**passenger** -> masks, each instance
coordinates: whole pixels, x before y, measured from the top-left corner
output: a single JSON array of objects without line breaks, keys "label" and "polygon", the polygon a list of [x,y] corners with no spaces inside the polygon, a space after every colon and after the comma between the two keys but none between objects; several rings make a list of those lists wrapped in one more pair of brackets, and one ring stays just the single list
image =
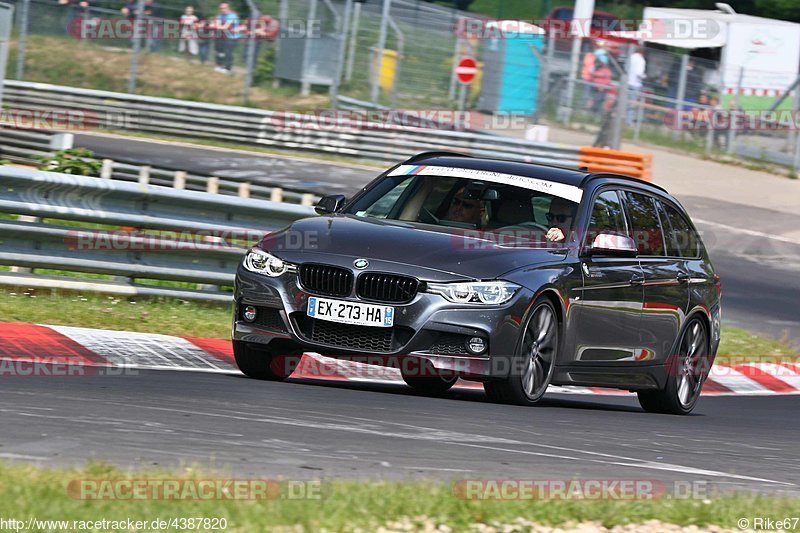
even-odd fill
[{"label": "passenger", "polygon": [[452,199],[446,218],[448,220],[473,224],[477,227],[481,227],[482,217],[484,212],[484,208],[481,201],[476,199],[464,199],[465,188],[461,186],[455,194]]}]

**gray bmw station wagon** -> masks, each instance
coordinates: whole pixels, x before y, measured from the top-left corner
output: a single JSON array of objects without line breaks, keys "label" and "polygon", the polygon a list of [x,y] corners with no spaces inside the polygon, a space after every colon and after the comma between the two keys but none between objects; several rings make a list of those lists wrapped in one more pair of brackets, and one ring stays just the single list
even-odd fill
[{"label": "gray bmw station wagon", "polygon": [[266,237],[247,253],[237,272],[232,336],[236,362],[244,374],[259,379],[286,379],[304,351],[399,368],[408,385],[433,394],[447,391],[459,377],[481,381],[490,400],[526,405],[538,403],[550,384],[617,388],[636,392],[644,410],[687,415],[695,406],[720,342],[720,282],[691,220],[678,201],[656,185],[621,175],[472,157],[444,152],[431,152],[415,156],[385,172],[347,201],[342,195],[323,197],[316,209],[321,216],[302,219]]}]

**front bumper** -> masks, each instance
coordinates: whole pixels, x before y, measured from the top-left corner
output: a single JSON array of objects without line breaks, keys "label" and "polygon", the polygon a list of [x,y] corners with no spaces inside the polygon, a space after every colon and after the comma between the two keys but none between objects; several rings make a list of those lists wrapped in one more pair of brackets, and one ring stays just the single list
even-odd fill
[{"label": "front bumper", "polygon": [[[232,340],[272,346],[279,350],[293,347],[300,351],[310,351],[337,358],[344,358],[366,363],[394,367],[407,364],[407,360],[426,360],[438,370],[452,371],[469,378],[501,377],[507,374],[511,358],[514,353],[523,319],[533,295],[527,288],[520,289],[511,301],[501,306],[474,306],[453,304],[436,294],[418,293],[411,302],[404,304],[385,304],[395,306],[394,326],[390,328],[345,325],[309,318],[306,313],[309,294],[299,286],[296,274],[290,273],[274,278],[252,273],[240,266],[237,272]],[[464,345],[467,339],[475,336],[485,339],[489,345],[487,351],[480,355],[470,354]],[[257,306],[258,314],[254,323],[243,320],[241,310],[246,305]],[[354,295],[339,300],[361,301]]]}]

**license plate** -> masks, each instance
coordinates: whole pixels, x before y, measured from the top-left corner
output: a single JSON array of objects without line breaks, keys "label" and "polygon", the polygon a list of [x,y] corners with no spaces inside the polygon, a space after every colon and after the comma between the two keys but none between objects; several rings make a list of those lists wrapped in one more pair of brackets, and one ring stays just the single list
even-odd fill
[{"label": "license plate", "polygon": [[390,306],[383,306],[313,297],[308,298],[307,316],[318,319],[348,324],[381,327],[393,327],[394,308]]}]

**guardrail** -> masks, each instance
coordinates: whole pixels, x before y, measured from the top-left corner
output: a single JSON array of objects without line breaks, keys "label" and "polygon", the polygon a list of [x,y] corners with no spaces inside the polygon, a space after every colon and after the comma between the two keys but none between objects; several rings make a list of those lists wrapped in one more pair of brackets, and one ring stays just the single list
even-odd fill
[{"label": "guardrail", "polygon": [[149,165],[125,163],[104,158],[100,177],[104,178],[138,183],[142,185],[151,184],[182,189],[238,196],[244,198],[253,198],[264,199],[276,202],[284,202],[309,206],[315,205],[321,195],[308,192],[302,192],[252,183],[246,180],[223,179],[209,174],[203,174],[191,173],[181,170],[153,167]]},{"label": "guardrail", "polygon": [[[0,220],[0,264],[13,267],[10,272],[0,272],[0,284],[23,287],[68,289],[126,295],[170,296],[188,299],[230,301],[232,293],[218,287],[232,285],[236,266],[246,248],[271,231],[314,213],[311,207],[95,178],[0,166],[0,212],[19,215],[18,220]],[[105,275],[105,279],[80,278],[73,275],[40,275],[30,268]],[[211,285],[203,289],[189,288],[185,284]],[[170,287],[144,279],[172,282]]]},{"label": "guardrail", "polygon": [[54,133],[36,130],[24,130],[5,127],[0,122],[0,157],[22,163],[34,162],[33,155],[44,156],[49,155],[58,150],[72,148],[73,135],[69,133]]},{"label": "guardrail", "polygon": [[[579,147],[550,143],[541,143],[507,137],[470,132],[407,127],[390,124],[379,124],[322,115],[302,115],[234,106],[229,106],[18,81],[6,81],[4,92],[5,102],[13,106],[26,109],[60,106],[85,111],[93,127],[140,132],[185,138],[221,140],[239,144],[340,155],[392,164],[424,150],[454,150],[477,156],[485,156],[574,167],[585,166]],[[636,175],[640,168],[621,159],[616,163],[620,171]]]}]

